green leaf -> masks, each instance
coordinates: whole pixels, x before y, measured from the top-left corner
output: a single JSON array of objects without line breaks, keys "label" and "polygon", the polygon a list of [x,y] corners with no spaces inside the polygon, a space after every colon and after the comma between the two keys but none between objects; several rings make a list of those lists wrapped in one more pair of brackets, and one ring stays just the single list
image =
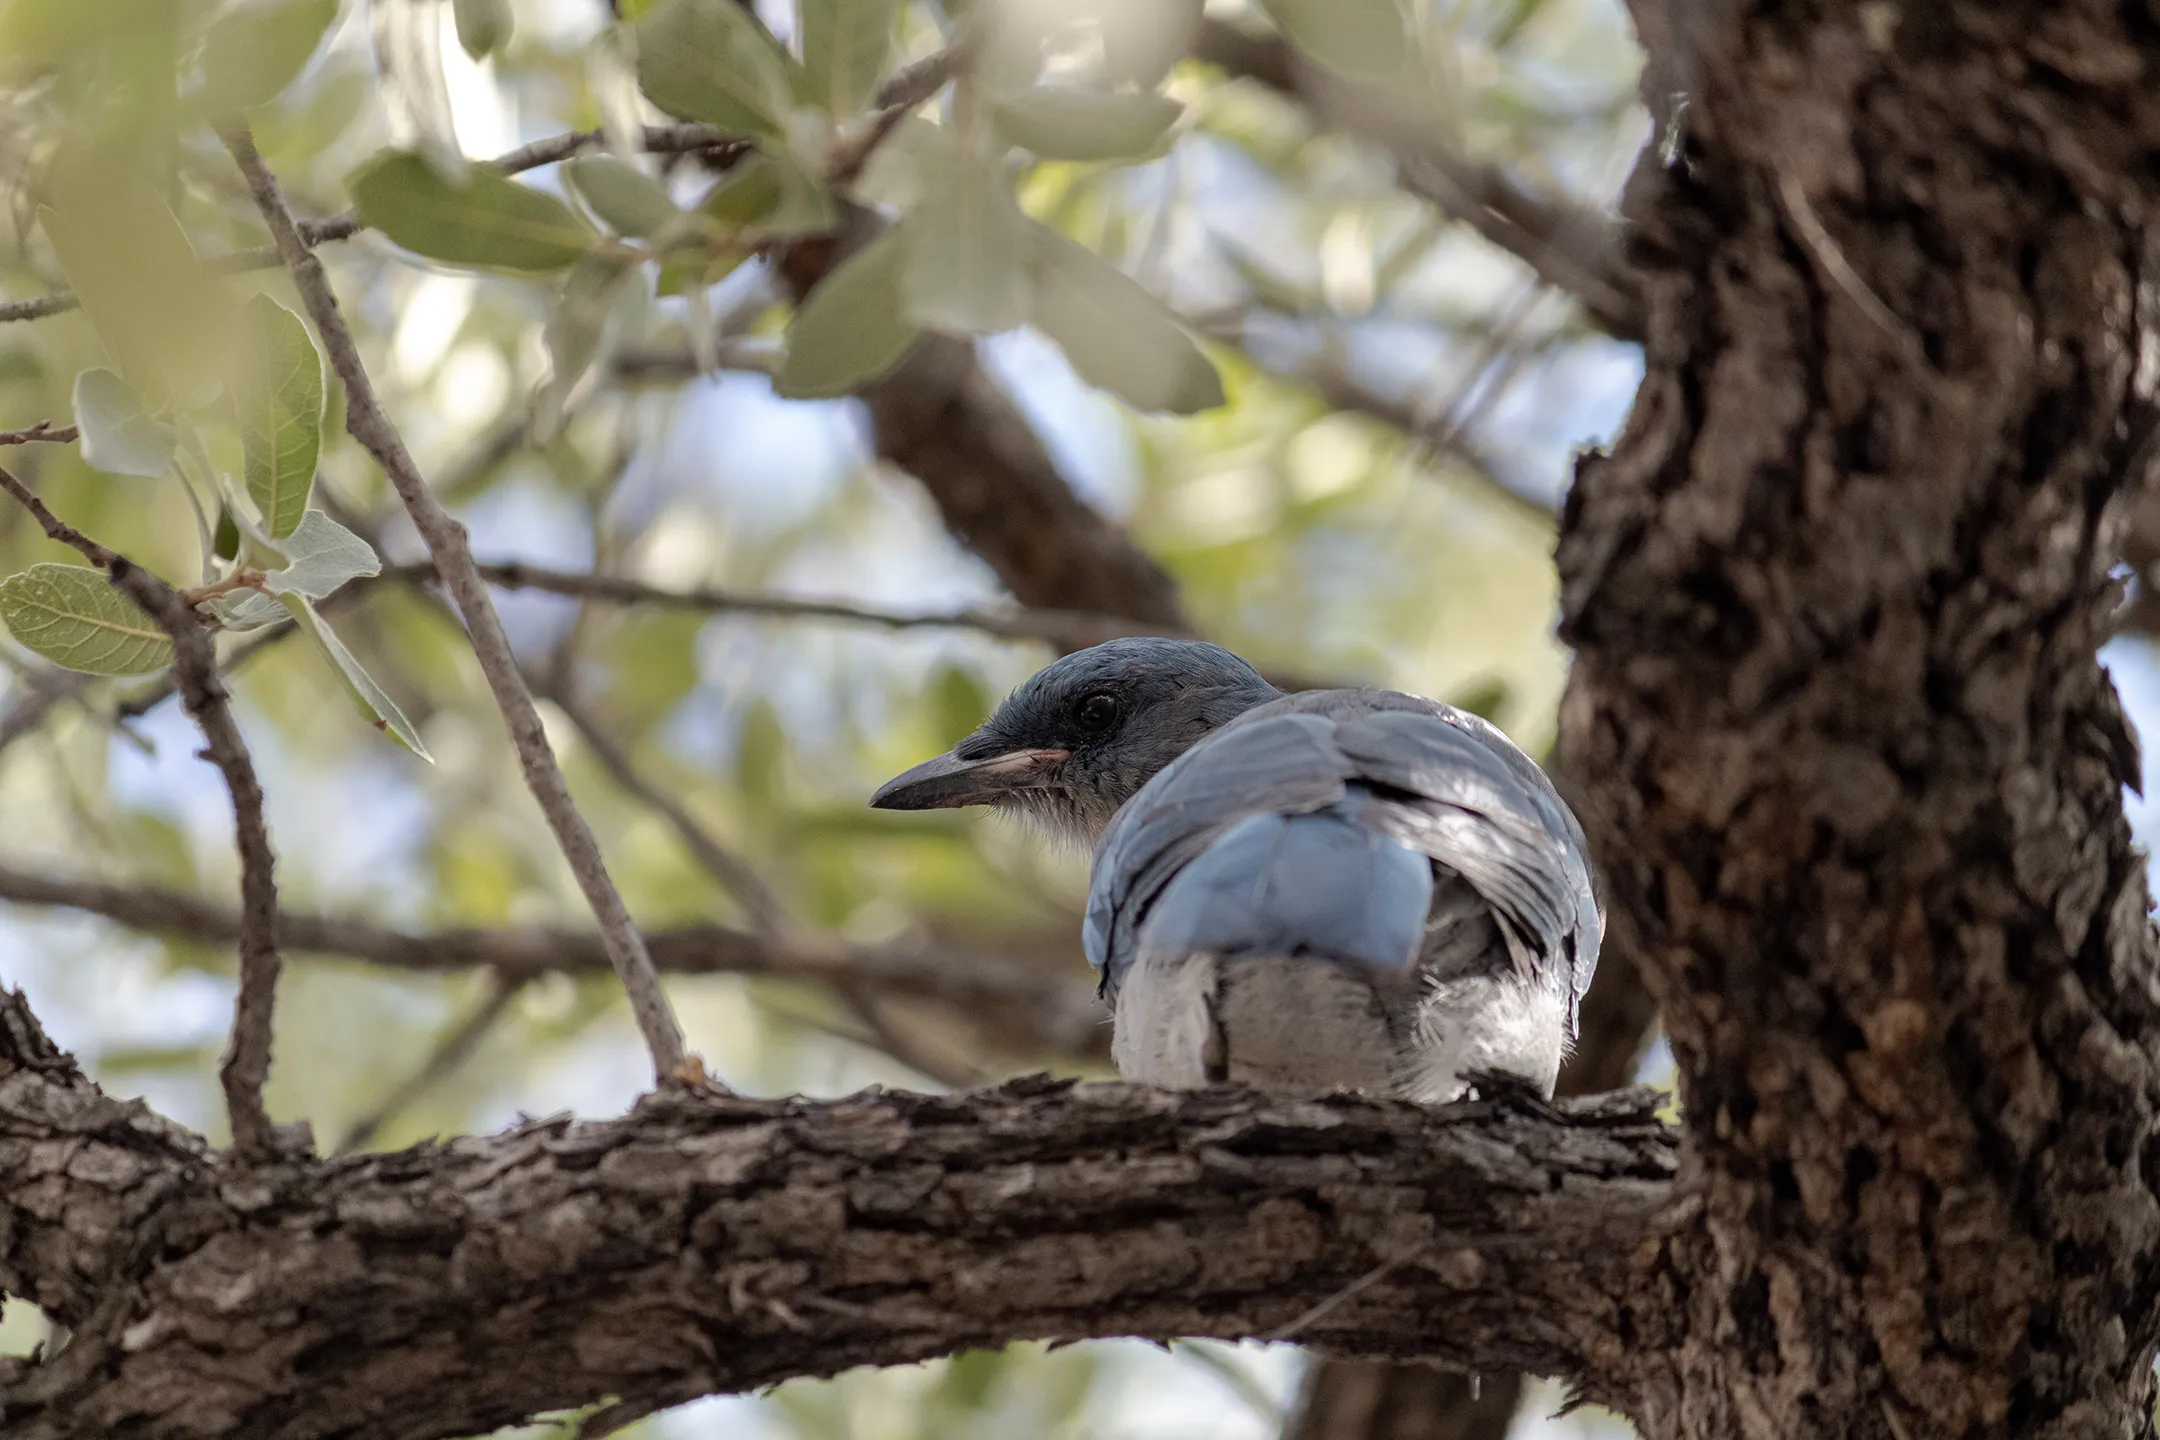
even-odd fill
[{"label": "green leaf", "polygon": [[68,669],[99,675],[141,675],[161,670],[173,661],[173,644],[156,621],[112,587],[102,572],[87,567],[42,562],[0,582],[0,615],[19,644]]},{"label": "green leaf", "polygon": [[736,0],[658,0],[636,23],[639,81],[647,97],[662,110],[681,119],[703,121],[734,135],[777,138],[784,133],[793,90],[789,75],[790,61],[774,44],[762,25]]},{"label": "green leaf", "polygon": [[681,295],[716,284],[741,265],[750,253],[741,247],[730,245],[716,252],[697,248],[673,250],[660,264],[656,281],[656,294],[663,296]]},{"label": "green leaf", "polygon": [[1018,209],[1011,188],[997,168],[984,160],[963,158],[944,172],[901,224],[909,237],[903,292],[907,315],[921,326],[965,333],[995,333],[1025,324],[1029,313],[1029,284],[1024,252],[1027,222]]},{"label": "green leaf", "polygon": [[775,381],[779,394],[793,398],[830,397],[848,393],[897,364],[921,332],[903,313],[900,290],[907,240],[893,228],[869,242],[826,275],[797,308],[789,330],[787,352]]},{"label": "green leaf", "polygon": [[156,478],[163,475],[173,462],[177,435],[172,425],[147,413],[132,388],[113,371],[89,368],[75,378],[73,405],[84,461],[92,467],[108,473]]},{"label": "green leaf", "polygon": [[791,159],[757,153],[736,164],[728,178],[700,204],[700,212],[728,228],[749,231],[762,238],[778,239],[829,233],[839,227],[839,212],[831,192]]},{"label": "green leaf", "polygon": [[283,604],[336,669],[358,709],[375,728],[392,736],[418,757],[432,764],[432,759],[413,726],[302,595],[290,594],[280,597]]},{"label": "green leaf", "polygon": [[252,4],[230,8],[210,27],[204,40],[202,104],[212,115],[232,113],[266,103],[281,93],[308,63],[337,14],[339,0],[284,0],[280,3]]},{"label": "green leaf", "polygon": [[243,321],[244,351],[231,386],[243,449],[245,484],[258,512],[263,531],[274,539],[284,539],[300,527],[320,456],[325,393],[321,359],[302,320],[275,301],[259,294],[244,307]]},{"label": "green leaf", "polygon": [[798,12],[803,44],[806,97],[837,120],[856,116],[868,106],[882,79],[891,50],[894,13],[894,0],[800,0]]},{"label": "green leaf", "polygon": [[283,568],[267,572],[264,584],[277,595],[294,594],[317,600],[325,598],[352,579],[380,574],[381,561],[369,543],[320,510],[309,509],[292,533],[279,544],[288,562]]},{"label": "green leaf", "polygon": [[218,559],[230,561],[237,556],[240,543],[240,532],[230,507],[221,504],[214,534],[213,551]]},{"label": "green leaf", "polygon": [[1091,383],[1112,392],[1139,410],[1189,413],[1222,405],[1225,397],[1216,368],[1160,302],[1129,277],[1088,250],[1047,227],[1034,224],[1031,229],[1034,282],[1034,323],[1059,344],[1077,374]]},{"label": "green leaf", "polygon": [[210,600],[202,607],[215,617],[223,629],[237,633],[265,628],[290,618],[279,600],[270,595],[254,590],[239,590]]},{"label": "green leaf", "polygon": [[515,22],[510,0],[454,0],[453,6],[456,29],[460,44],[470,58],[477,61],[505,46],[513,33]]},{"label": "green leaf", "polygon": [[675,221],[681,213],[661,183],[632,164],[611,156],[598,155],[573,158],[563,168],[566,180],[588,207],[620,235],[636,238],[650,238]]},{"label": "green leaf", "polygon": [[124,157],[93,151],[64,153],[54,161],[52,204],[39,209],[40,221],[87,314],[117,368],[152,405],[202,379],[204,355],[217,353],[225,311],[173,213],[147,184],[132,176],[101,178],[100,173],[124,162]]},{"label": "green leaf", "polygon": [[1258,0],[1271,19],[1297,47],[1327,67],[1352,78],[1375,78],[1393,75],[1403,70],[1416,53],[1398,0]]},{"label": "green leaf", "polygon": [[1184,110],[1178,102],[1153,92],[1115,92],[1055,87],[1039,87],[990,99],[990,107],[996,125],[1004,137],[1046,159],[1092,161],[1146,154]]},{"label": "green leaf", "polygon": [[569,207],[556,198],[518,184],[489,167],[473,165],[467,185],[449,185],[416,153],[389,150],[368,161],[348,179],[348,189],[362,220],[408,250],[448,263],[533,272],[551,271],[569,266],[589,249],[594,237]]}]

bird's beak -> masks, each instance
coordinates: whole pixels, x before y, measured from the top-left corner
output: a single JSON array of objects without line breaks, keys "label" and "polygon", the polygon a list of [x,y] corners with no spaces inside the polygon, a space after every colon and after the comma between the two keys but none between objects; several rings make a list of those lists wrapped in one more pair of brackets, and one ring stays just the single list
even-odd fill
[{"label": "bird's beak", "polygon": [[1070,756],[1064,749],[1021,749],[983,759],[963,760],[948,752],[905,771],[881,787],[869,801],[873,809],[912,810],[990,804],[1018,790],[1038,787],[1047,773]]}]

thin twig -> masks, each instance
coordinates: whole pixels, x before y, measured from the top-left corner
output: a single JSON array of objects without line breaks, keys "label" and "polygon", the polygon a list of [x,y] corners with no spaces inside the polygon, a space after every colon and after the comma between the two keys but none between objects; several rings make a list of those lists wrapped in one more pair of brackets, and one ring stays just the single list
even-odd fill
[{"label": "thin twig", "polygon": [[[1085,648],[1109,639],[1137,635],[1181,635],[1182,631],[1115,616],[1063,610],[970,608],[949,612],[904,612],[834,601],[754,594],[706,586],[674,591],[624,577],[562,571],[521,562],[477,563],[476,572],[488,582],[510,590],[528,589],[615,604],[842,621],[894,629],[969,629],[1003,639],[1044,642],[1068,648]],[[400,566],[385,570],[383,578],[411,582],[432,579],[432,573],[424,566]]]},{"label": "thin twig", "polygon": [[[709,923],[653,932],[648,941],[656,964],[670,973],[684,975],[746,974],[807,983],[864,985],[882,994],[918,997],[958,1006],[977,1016],[993,1013],[1021,1040],[1075,1054],[1100,1049],[1102,1010],[1081,974],[1055,978],[1038,972],[1034,962],[944,949],[834,944],[801,937],[780,941]],[[416,934],[359,918],[285,910],[279,916],[279,940],[292,953],[344,956],[388,969],[437,974],[487,967],[512,980],[604,970],[610,964],[602,942],[591,930],[457,928]],[[241,932],[241,917],[229,908],[175,890],[29,872],[0,864],[0,900],[22,905],[59,907],[95,914],[146,933],[210,944],[231,944]]]},{"label": "thin twig", "polygon": [[523,977],[513,979],[491,972],[486,998],[467,1018],[441,1040],[422,1065],[391,1091],[375,1108],[355,1122],[339,1142],[335,1154],[351,1154],[371,1143],[384,1126],[428,1091],[463,1065],[501,1018],[527,982]]},{"label": "thin twig", "polygon": [[591,907],[661,1082],[695,1083],[703,1074],[685,1052],[682,1032],[638,931],[610,876],[594,836],[572,800],[485,583],[474,569],[465,528],[447,513],[427,485],[375,393],[321,264],[300,235],[274,178],[261,159],[245,126],[235,123],[220,134],[243,175],[318,330],[347,394],[347,430],[377,461],[396,490],[465,621],[473,648],[508,730],[526,780]]},{"label": "thin twig", "polygon": [[231,713],[228,694],[219,677],[214,643],[190,603],[170,584],[64,523],[12,474],[0,468],[0,486],[26,507],[54,540],[71,545],[108,574],[111,584],[157,621],[174,644],[173,673],[185,708],[205,737],[205,755],[221,772],[232,801],[242,900],[238,925],[239,981],[231,1039],[219,1070],[235,1149],[245,1160],[267,1159],[272,1152],[273,1132],[261,1097],[270,1064],[275,993],[281,967],[274,861],[263,813],[263,794],[249,753]]},{"label": "thin twig", "polygon": [[10,472],[0,467],[0,488],[19,503],[40,525],[49,539],[75,549],[94,565],[108,572],[121,558],[118,553],[93,540],[59,519],[40,498]]},{"label": "thin twig", "polygon": [[826,177],[835,185],[845,185],[857,177],[875,151],[907,115],[934,96],[959,71],[968,55],[965,45],[957,43],[895,72],[881,87],[875,98],[876,111],[856,130],[839,139],[825,158]]},{"label": "thin twig", "polygon": [[49,420],[40,420],[33,425],[22,429],[10,431],[0,431],[0,445],[21,445],[36,442],[69,443],[79,438],[79,431],[76,426],[54,427]]}]

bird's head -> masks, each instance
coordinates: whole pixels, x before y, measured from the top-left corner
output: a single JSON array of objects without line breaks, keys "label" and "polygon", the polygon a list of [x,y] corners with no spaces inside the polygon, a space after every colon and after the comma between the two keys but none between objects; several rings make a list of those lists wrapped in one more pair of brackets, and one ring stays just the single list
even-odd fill
[{"label": "bird's head", "polygon": [[870,804],[897,811],[988,804],[1021,814],[1055,838],[1093,845],[1117,810],[1158,772],[1204,736],[1280,693],[1243,660],[1215,644],[1152,637],[1120,639],[1065,656],[1020,685],[985,723],[948,752],[906,771],[878,789]]}]

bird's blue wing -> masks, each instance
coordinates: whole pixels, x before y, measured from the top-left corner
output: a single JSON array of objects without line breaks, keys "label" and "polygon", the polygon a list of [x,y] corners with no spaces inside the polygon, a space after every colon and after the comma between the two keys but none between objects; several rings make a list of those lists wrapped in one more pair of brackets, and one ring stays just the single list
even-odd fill
[{"label": "bird's blue wing", "polygon": [[1602,935],[1602,922],[1581,828],[1540,768],[1489,724],[1437,704],[1431,711],[1394,708],[1343,719],[1333,737],[1363,779],[1395,792],[1371,809],[1373,822],[1463,876],[1538,954],[1567,965],[1570,996],[1577,1003],[1591,980]]},{"label": "bird's blue wing", "polygon": [[1408,966],[1417,954],[1434,887],[1431,861],[1369,823],[1365,814],[1372,796],[1353,786],[1343,800],[1316,812],[1286,815],[1271,810],[1247,816],[1221,831],[1174,874],[1147,912],[1138,933],[1147,949],[1164,954],[1211,953],[1225,958],[1311,954],[1388,969]]},{"label": "bird's blue wing", "polygon": [[1140,919],[1173,877],[1227,827],[1249,816],[1305,814],[1342,800],[1349,763],[1332,741],[1332,723],[1312,715],[1274,715],[1240,721],[1205,739],[1155,776],[1115,817],[1097,852],[1082,939],[1090,962],[1104,973],[1105,991],[1113,993],[1132,957]]}]

